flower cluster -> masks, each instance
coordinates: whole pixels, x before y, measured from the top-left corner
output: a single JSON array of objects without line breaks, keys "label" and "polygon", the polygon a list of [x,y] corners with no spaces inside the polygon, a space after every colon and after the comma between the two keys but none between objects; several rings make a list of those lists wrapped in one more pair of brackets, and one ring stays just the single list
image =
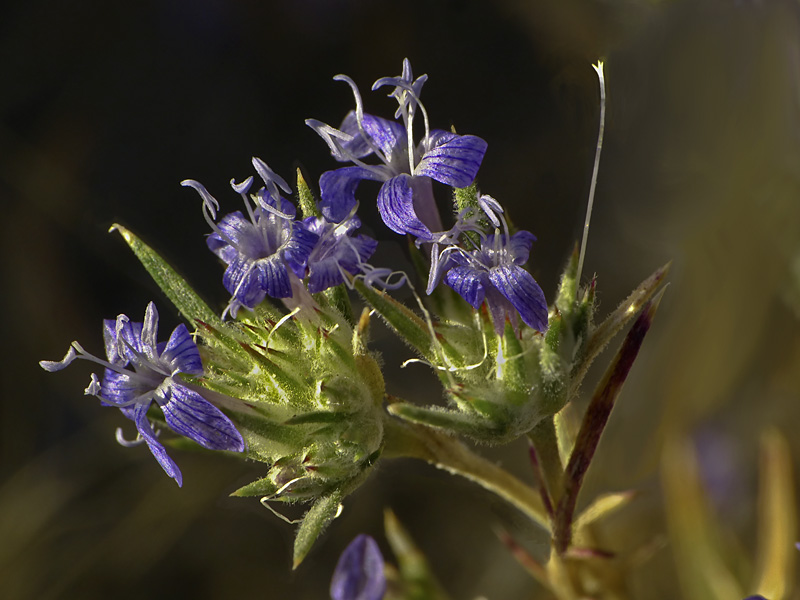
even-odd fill
[{"label": "flower cluster", "polygon": [[228,265],[223,278],[223,284],[232,297],[225,311],[235,318],[240,307],[252,309],[266,298],[290,298],[300,287],[294,279],[309,276],[308,292],[317,293],[346,282],[346,272],[355,275],[369,268],[366,262],[375,250],[377,242],[365,235],[351,236],[361,224],[352,213],[337,221],[310,216],[300,221],[296,220],[296,209],[279,191],[290,192],[289,186],[260,159],[253,157],[253,165],[266,185],[248,197],[253,181],[251,176],[240,184],[231,181],[232,188],[241,195],[248,215],[236,210],[215,223],[219,202],[196,180],[185,180],[181,184],[196,189],[203,200],[203,214],[213,232],[207,239],[208,247]]},{"label": "flower cluster", "polygon": [[[542,290],[522,265],[526,262],[534,236],[524,230],[511,235],[501,207],[492,197],[476,195],[471,207],[459,211],[454,227],[445,232],[433,196],[432,179],[460,190],[473,184],[488,145],[480,137],[430,129],[428,114],[419,97],[427,75],[414,79],[410,64],[406,58],[401,76],[377,79],[372,88],[391,87],[390,94],[399,104],[393,121],[366,113],[358,87],[349,77],[342,75],[335,77],[352,87],[356,109],[348,113],[338,129],[313,119],[306,121],[327,143],[335,160],[354,164],[324,173],[320,179],[322,214],[334,221],[347,218],[357,206],[355,195],[358,184],[364,179],[382,182],[377,198],[377,206],[384,223],[395,232],[414,236],[417,244],[430,246],[431,260],[428,295],[442,280],[476,309],[486,302],[498,333],[502,333],[506,317],[516,324],[518,314],[529,327],[542,332],[547,329],[547,304]],[[414,118],[421,114],[425,131],[417,143],[414,136]],[[380,164],[368,164],[363,160],[375,156]]]},{"label": "flower cluster", "polygon": [[[415,78],[406,59],[401,76],[377,79],[372,89],[387,87],[397,104],[394,121],[366,113],[358,87],[345,75],[335,77],[351,86],[356,106],[337,128],[312,120],[306,122],[325,139],[336,161],[350,163],[320,176],[318,200],[300,175],[297,184],[298,209],[288,198],[292,188],[260,158],[251,159],[257,176],[229,182],[244,208],[218,216],[221,204],[201,183],[189,178],[181,183],[200,194],[202,213],[210,229],[206,246],[225,266],[221,281],[230,298],[222,311],[212,310],[154,250],[120,225],[115,227],[195,332],[180,324],[166,342],[157,342],[158,315],[152,302],[140,324],[123,315],[104,323],[106,360],[95,357],[74,341],[63,361],[40,363],[48,371],[58,371],[80,357],[105,367],[102,380],[94,374],[86,391],[134,421],[139,435],[133,443],[117,435],[121,444],[146,443],[164,471],[181,485],[183,476],[157,435],[167,429],[208,449],[235,452],[269,466],[261,478],[236,490],[235,495],[261,497],[263,503],[304,501],[313,503],[297,533],[294,564],[301,562],[318,535],[338,513],[341,501],[364,481],[380,458],[394,416],[493,442],[520,435],[563,404],[564,386],[551,385],[569,366],[558,353],[558,337],[571,329],[563,327],[548,346],[542,334],[548,330],[548,310],[543,292],[525,267],[535,237],[527,231],[512,231],[499,202],[478,192],[474,182],[488,145],[482,138],[430,128],[428,114],[419,97],[427,76]],[[410,237],[431,260],[419,262],[433,306],[439,297],[449,293],[466,319],[423,308],[425,320],[384,292],[410,281],[405,273],[369,265],[378,243],[359,232],[357,188],[364,179],[381,182],[375,203],[383,221],[391,231]],[[394,403],[385,411],[385,386],[379,360],[367,347],[371,310],[377,313],[439,373],[452,406],[445,410]],[[433,199],[433,180],[454,189],[455,211],[443,220]],[[369,306],[357,319],[345,288],[355,288]],[[337,585],[344,598],[359,586],[347,575]],[[375,553],[364,542],[357,553],[369,557]],[[369,594],[383,593],[380,583]],[[569,306],[561,314],[571,319]]]}]

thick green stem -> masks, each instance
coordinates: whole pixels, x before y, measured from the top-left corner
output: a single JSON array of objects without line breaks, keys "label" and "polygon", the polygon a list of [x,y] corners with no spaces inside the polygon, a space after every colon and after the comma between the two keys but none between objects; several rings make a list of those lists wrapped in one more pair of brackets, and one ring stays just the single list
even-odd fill
[{"label": "thick green stem", "polygon": [[394,458],[407,457],[421,459],[449,472],[467,478],[508,501],[535,522],[549,531],[550,525],[548,516],[538,492],[501,468],[473,452],[459,441],[431,428],[402,422],[387,416],[385,424],[385,444],[383,458]]},{"label": "thick green stem", "polygon": [[544,478],[543,483],[546,487],[550,499],[554,507],[558,502],[562,492],[564,471],[559,452],[558,441],[553,418],[547,417],[538,423],[528,434],[529,439],[533,445],[534,450]]}]

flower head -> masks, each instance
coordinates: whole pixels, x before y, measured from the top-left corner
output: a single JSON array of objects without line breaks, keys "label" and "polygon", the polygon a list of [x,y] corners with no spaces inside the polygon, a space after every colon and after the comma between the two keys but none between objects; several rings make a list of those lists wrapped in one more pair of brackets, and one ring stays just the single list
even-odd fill
[{"label": "flower head", "polygon": [[[386,225],[397,233],[409,233],[424,241],[432,240],[434,231],[442,230],[432,193],[431,179],[458,188],[469,186],[474,180],[488,145],[483,139],[469,135],[463,136],[440,130],[430,130],[427,113],[419,98],[426,75],[414,81],[409,62],[405,59],[402,76],[378,79],[373,86],[373,90],[386,85],[394,87],[390,94],[399,104],[395,116],[403,122],[392,121],[364,113],[362,100],[356,84],[348,76],[340,75],[334,78],[350,84],[356,103],[356,109],[347,115],[339,130],[312,119],[306,121],[328,144],[334,157],[341,162],[352,162],[355,166],[345,167],[324,173],[320,179],[321,201],[320,206],[324,215],[331,221],[340,221],[348,215],[356,204],[355,191],[360,181],[365,179],[383,182],[377,200],[379,212]],[[424,133],[419,143],[415,142],[413,126],[417,113],[423,113]],[[372,155],[377,157],[381,164],[368,164],[361,160]]]},{"label": "flower head", "polygon": [[[463,212],[452,230],[441,235],[433,243],[431,267],[427,292],[431,293],[435,286],[442,280],[476,309],[486,302],[498,334],[502,333],[507,318],[516,324],[517,313],[525,324],[541,332],[546,331],[548,326],[548,307],[543,291],[531,275],[521,266],[527,262],[532,243],[537,238],[529,231],[519,231],[511,235],[499,203],[489,196],[481,196],[478,204],[494,227],[494,233],[485,234],[478,225],[473,213]],[[479,235],[479,245],[475,244],[464,231]],[[463,239],[462,246],[457,243],[459,236]],[[447,247],[439,251],[440,242]]]},{"label": "flower head", "polygon": [[157,343],[158,313],[152,301],[147,307],[143,323],[131,322],[126,315],[119,315],[116,320],[104,320],[105,361],[86,352],[77,342],[73,342],[63,361],[41,361],[40,365],[49,372],[61,370],[78,358],[89,360],[105,367],[102,382],[93,373],[85,394],[98,396],[105,405],[119,408],[126,417],[134,421],[138,432],[138,441],[144,441],[167,474],[182,485],[181,472],[157,437],[146,414],[154,401],[162,411],[167,425],[174,431],[209,449],[239,452],[244,450],[243,438],[228,417],[180,378],[179,374],[198,376],[204,373],[198,349],[184,324],[175,328],[167,342]]},{"label": "flower head", "polygon": [[386,590],[386,579],[384,573],[384,560],[377,544],[373,538],[361,533],[347,547],[342,554],[338,562],[331,582],[330,591],[332,600],[379,600],[383,598]]},{"label": "flower head", "polygon": [[[358,274],[369,268],[366,263],[377,247],[377,241],[365,235],[352,236],[353,231],[360,226],[360,222],[355,216],[338,223],[332,223],[325,218],[309,217],[302,222],[302,228],[318,236],[317,241],[307,259],[308,281],[308,292],[316,293],[341,284],[347,281],[345,273]],[[297,276],[303,278],[305,274],[305,267],[294,271]]]},{"label": "flower head", "polygon": [[228,265],[223,278],[223,284],[232,297],[226,311],[235,317],[240,307],[253,308],[267,297],[284,298],[293,296],[288,269],[296,271],[304,269],[309,255],[318,238],[316,234],[299,226],[295,221],[296,211],[292,204],[280,196],[279,189],[290,191],[286,183],[258,158],[253,158],[253,164],[266,185],[248,199],[248,193],[253,181],[251,176],[239,185],[231,181],[232,188],[243,198],[247,214],[236,211],[225,216],[218,223],[214,221],[219,204],[198,181],[184,180],[182,185],[194,188],[202,196],[204,216],[214,232],[207,239],[208,247]]}]

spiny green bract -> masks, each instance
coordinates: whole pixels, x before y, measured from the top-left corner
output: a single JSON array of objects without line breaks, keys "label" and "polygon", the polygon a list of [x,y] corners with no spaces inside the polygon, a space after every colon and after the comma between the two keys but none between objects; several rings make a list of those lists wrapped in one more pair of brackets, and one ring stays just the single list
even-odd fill
[{"label": "spiny green bract", "polygon": [[[445,320],[431,324],[436,340],[426,357],[438,374],[453,408],[421,407],[404,404],[394,404],[389,407],[390,412],[406,419],[468,435],[477,441],[494,444],[507,442],[527,433],[542,419],[559,411],[567,401],[568,381],[573,359],[585,340],[593,299],[587,295],[579,301],[573,301],[566,312],[553,308],[550,312],[550,328],[544,335],[523,324],[516,329],[507,321],[502,337],[496,334],[488,313],[484,310],[473,312],[473,322],[468,324]],[[562,282],[561,288],[572,286],[569,268]]]},{"label": "spiny green bract", "polygon": [[317,497],[355,477],[374,463],[381,446],[383,435],[381,407],[384,394],[382,377],[373,357],[366,353],[361,329],[355,329],[319,295],[320,309],[303,308],[298,314],[283,315],[265,303],[221,329],[200,322],[197,333],[205,343],[200,348],[207,374],[198,383],[209,389],[242,400],[245,408],[231,416],[246,441],[248,457],[271,465],[266,477],[237,491],[236,495],[261,495],[284,501]]},{"label": "spiny green bract", "polygon": [[472,322],[464,322],[463,316],[442,315],[439,321],[425,320],[400,307],[389,297],[361,286],[355,287],[397,333],[428,362],[439,376],[450,404],[448,408],[397,403],[388,406],[389,412],[404,419],[469,436],[477,441],[494,444],[507,442],[526,434],[541,420],[558,412],[576,393],[588,366],[615,333],[632,318],[663,281],[668,267],[660,269],[641,284],[621,306],[600,325],[594,326],[595,281],[578,291],[577,272],[578,255],[574,253],[567,264],[555,301],[550,308],[548,332],[542,334],[521,323],[517,329],[507,322],[502,336],[497,335],[486,310],[472,311]]}]

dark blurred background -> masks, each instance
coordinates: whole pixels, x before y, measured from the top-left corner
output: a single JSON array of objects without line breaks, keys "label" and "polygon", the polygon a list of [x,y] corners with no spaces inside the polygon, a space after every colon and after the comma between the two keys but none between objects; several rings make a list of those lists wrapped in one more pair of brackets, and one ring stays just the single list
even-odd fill
[{"label": "dark blurred background", "polygon": [[[655,268],[674,260],[662,308],[601,444],[585,494],[633,488],[644,492],[631,507],[607,524],[601,543],[624,556],[645,545],[654,549],[629,583],[632,599],[681,597],[664,517],[658,472],[661,441],[675,433],[695,441],[719,489],[718,514],[753,556],[757,438],[765,427],[778,426],[800,457],[800,326],[800,12],[795,1],[700,0],[695,2],[598,1],[356,0],[102,2],[89,0],[34,0],[4,5],[0,19],[0,201],[2,208],[2,374],[0,388],[0,598],[324,598],[338,554],[358,532],[371,533],[388,550],[382,535],[382,509],[390,505],[415,537],[452,598],[531,598],[546,597],[495,537],[494,525],[506,526],[534,555],[546,552],[546,539],[515,512],[479,489],[420,463],[389,460],[346,504],[344,512],[298,571],[290,572],[292,529],[252,500],[227,498],[228,493],[263,473],[263,467],[214,456],[174,453],[186,481],[181,490],[166,478],[145,448],[125,449],[113,440],[118,425],[131,437],[131,423],[82,394],[90,371],[84,363],[50,376],[37,367],[38,359],[60,359],[72,339],[101,354],[101,319],[124,313],[140,319],[148,300],[158,302],[165,332],[178,323],[178,316],[117,235],[106,233],[114,221],[126,225],[160,251],[217,308],[225,305],[220,266],[204,245],[205,226],[196,194],[179,186],[182,178],[200,179],[228,209],[240,207],[227,182],[251,175],[250,156],[259,156],[290,181],[299,165],[315,180],[335,162],[303,120],[312,117],[336,125],[353,103],[350,91],[331,76],[346,72],[361,86],[368,111],[389,116],[392,102],[367,90],[377,77],[399,74],[405,56],[418,74],[430,74],[423,96],[434,126],[482,136],[490,145],[479,176],[480,187],[507,206],[517,224],[538,235],[529,267],[551,299],[563,264],[579,236],[590,179],[598,117],[597,82],[590,64],[605,56],[609,99],[606,135],[585,274],[598,273],[602,317]],[[390,392],[425,403],[439,400],[437,387],[412,387],[425,370],[417,365],[412,377],[393,366],[406,357],[380,328],[375,339],[393,375]],[[530,482],[525,443],[481,451]],[[386,246],[397,242],[363,203],[365,223]]]}]

